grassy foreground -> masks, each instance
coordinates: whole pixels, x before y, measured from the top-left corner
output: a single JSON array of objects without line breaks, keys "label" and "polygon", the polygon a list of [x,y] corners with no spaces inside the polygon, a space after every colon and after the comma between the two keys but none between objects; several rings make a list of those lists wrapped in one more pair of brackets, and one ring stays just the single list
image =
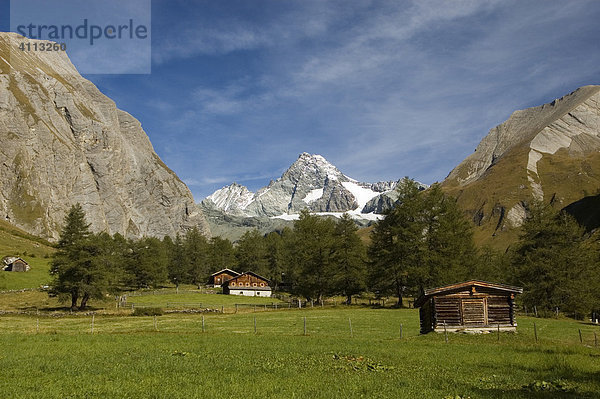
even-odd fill
[{"label": "grassy foreground", "polygon": [[[217,398],[443,398],[457,395],[474,398],[568,398],[597,397],[600,390],[600,349],[594,346],[593,332],[600,333],[600,327],[567,320],[546,320],[520,317],[518,332],[500,334],[470,335],[451,334],[446,344],[443,334],[418,335],[418,313],[414,310],[403,310],[357,308],[311,309],[218,315],[206,314],[204,334],[201,315],[173,314],[155,318],[122,316],[94,316],[94,335],[90,333],[92,316],[54,317],[0,316],[0,366],[5,372],[0,381],[0,397],[23,398],[187,398],[194,397]],[[533,321],[537,328],[539,343],[534,342]],[[303,334],[305,317],[308,335]],[[581,328],[584,344],[578,341]]]}]

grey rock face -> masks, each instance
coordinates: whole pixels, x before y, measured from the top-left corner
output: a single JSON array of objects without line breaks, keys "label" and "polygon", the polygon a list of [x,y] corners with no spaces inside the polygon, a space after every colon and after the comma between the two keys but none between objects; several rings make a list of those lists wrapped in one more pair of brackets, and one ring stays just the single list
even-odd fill
[{"label": "grey rock face", "polygon": [[569,94],[548,104],[522,110],[515,111],[508,120],[492,129],[476,148],[475,152],[468,157],[448,174],[447,180],[454,180],[464,186],[478,179],[506,153],[513,148],[524,144],[530,147],[529,163],[526,168],[531,172],[530,184],[536,185],[537,175],[537,161],[545,154],[553,154],[561,148],[567,148],[571,154],[583,154],[600,149],[600,139],[598,129],[600,121],[600,86],[584,86]]},{"label": "grey rock face", "polygon": [[528,211],[526,202],[533,199],[565,205],[596,192],[600,181],[597,172],[600,161],[600,85],[592,85],[582,87],[547,104],[513,112],[508,120],[492,129],[477,147],[475,152],[469,156],[450,173],[443,184],[457,196],[459,203],[482,229],[491,230],[490,226],[495,225],[493,232],[518,228],[526,218]]},{"label": "grey rock face", "polygon": [[382,214],[387,210],[393,208],[396,203],[398,199],[398,195],[394,191],[390,191],[390,192],[379,195],[368,202],[362,209],[362,213],[371,213]]},{"label": "grey rock face", "polygon": [[118,233],[134,238],[145,236],[170,236],[194,226],[209,235],[208,225],[188,188],[159,158],[138,121],[127,113],[116,108],[115,103],[79,74],[63,52],[25,52],[15,51],[21,42],[36,42],[11,33],[0,33],[0,217],[29,232],[52,240],[57,238],[66,212],[74,203],[80,203],[85,211],[92,230]]}]

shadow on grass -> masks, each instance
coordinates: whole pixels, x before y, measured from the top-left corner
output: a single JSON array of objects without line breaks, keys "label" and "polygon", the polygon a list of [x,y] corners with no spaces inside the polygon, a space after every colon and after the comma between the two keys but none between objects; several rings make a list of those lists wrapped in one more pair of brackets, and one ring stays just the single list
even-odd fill
[{"label": "shadow on grass", "polygon": [[535,398],[542,398],[546,399],[550,398],[565,399],[576,399],[581,398],[586,399],[598,398],[597,393],[583,393],[576,391],[571,392],[549,391],[542,391],[536,392],[525,389],[514,389],[510,390],[498,389],[488,389],[474,388],[472,392],[477,392],[472,397],[501,399],[505,398],[509,399],[522,398],[526,399]]}]

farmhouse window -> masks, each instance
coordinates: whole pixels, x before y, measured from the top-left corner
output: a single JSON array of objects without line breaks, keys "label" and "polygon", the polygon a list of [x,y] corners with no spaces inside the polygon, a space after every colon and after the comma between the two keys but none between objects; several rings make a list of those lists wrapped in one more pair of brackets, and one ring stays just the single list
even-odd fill
[{"label": "farmhouse window", "polygon": [[235,286],[236,284],[237,283],[233,282],[232,281],[231,286]]},{"label": "farmhouse window", "polygon": [[266,285],[264,283],[260,283],[260,286],[263,287]]},{"label": "farmhouse window", "polygon": [[257,283],[253,283],[252,286],[255,287],[257,286]]},{"label": "farmhouse window", "polygon": [[250,283],[248,282],[247,281],[245,285],[248,287],[250,286]]}]

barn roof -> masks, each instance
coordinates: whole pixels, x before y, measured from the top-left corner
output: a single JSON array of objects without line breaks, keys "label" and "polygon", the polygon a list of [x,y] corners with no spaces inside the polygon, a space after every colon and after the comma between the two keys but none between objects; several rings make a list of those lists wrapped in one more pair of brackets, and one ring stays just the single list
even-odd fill
[{"label": "barn roof", "polygon": [[211,276],[215,276],[219,274],[227,272],[231,274],[233,274],[237,276],[241,275],[241,273],[235,271],[228,268],[226,268],[212,274],[211,275]]},{"label": "barn roof", "polygon": [[465,288],[474,286],[487,288],[499,291],[503,291],[509,293],[522,293],[523,289],[519,287],[502,284],[488,282],[477,280],[472,280],[436,288],[425,289],[424,293],[414,302],[414,307],[420,307],[429,297],[460,290]]}]

